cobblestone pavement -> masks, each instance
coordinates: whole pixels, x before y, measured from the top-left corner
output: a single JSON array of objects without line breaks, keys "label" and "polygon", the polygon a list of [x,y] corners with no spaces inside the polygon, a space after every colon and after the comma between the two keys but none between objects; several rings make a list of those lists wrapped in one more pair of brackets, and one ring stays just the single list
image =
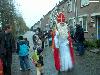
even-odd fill
[{"label": "cobblestone pavement", "polygon": [[[30,58],[31,71],[22,72],[20,71],[20,67],[19,58],[17,54],[15,54],[17,53],[13,54],[12,65],[12,75],[36,75],[36,69],[34,65],[31,60]],[[32,53],[31,55],[32,51],[33,44],[32,39],[32,35],[35,33],[31,32],[27,32],[24,36],[25,38],[26,36],[30,43],[30,52],[28,53],[30,53],[29,57],[31,57]]]},{"label": "cobblestone pavement", "polygon": [[44,54],[44,75],[57,75],[58,74],[55,68],[54,63],[53,54],[52,50],[48,47],[46,49],[45,47]]},{"label": "cobblestone pavement", "polygon": [[[80,57],[81,56],[75,56],[75,62],[76,60],[75,65],[73,71],[69,72],[60,72],[58,73],[55,68],[54,64],[53,53],[51,49],[52,48],[46,47],[43,52],[44,60],[44,66],[43,71],[44,69],[44,75],[100,75],[100,54],[96,54],[88,51],[86,51],[84,56]],[[32,64],[32,60],[31,62],[30,60],[31,70],[32,71],[22,72],[18,69],[20,68],[19,63],[18,55],[17,54],[13,54],[13,58],[12,69],[12,75],[36,75],[36,69],[33,63]],[[26,33],[28,34],[24,36],[27,36],[30,42],[30,47],[31,45],[30,52],[30,56],[31,56],[33,44],[32,45],[32,40],[31,36],[28,36],[34,34],[32,33],[33,34]]]},{"label": "cobblestone pavement", "polygon": [[17,54],[13,54],[13,58],[12,69],[12,75],[36,75],[36,72],[35,67],[31,61],[30,60],[31,70],[32,71],[28,71],[24,72],[20,71],[20,68],[18,56]]},{"label": "cobblestone pavement", "polygon": [[96,54],[88,51],[85,52],[85,55],[81,56],[75,56],[75,64],[74,69],[70,72],[59,72],[58,74],[54,67],[52,50],[50,48],[46,48],[46,50],[44,52],[45,55],[44,60],[45,65],[44,68],[45,66],[44,71],[45,69],[46,73],[45,75],[100,75],[100,54]]}]

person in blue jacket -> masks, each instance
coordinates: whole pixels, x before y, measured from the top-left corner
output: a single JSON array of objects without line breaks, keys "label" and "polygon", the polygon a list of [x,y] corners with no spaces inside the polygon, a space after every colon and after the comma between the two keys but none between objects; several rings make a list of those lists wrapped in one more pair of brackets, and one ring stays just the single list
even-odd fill
[{"label": "person in blue jacket", "polygon": [[17,44],[17,50],[20,60],[20,64],[22,71],[29,70],[30,70],[29,57],[28,59],[29,51],[29,46],[27,42],[27,40],[26,42],[23,38],[23,36],[19,36],[19,40]]}]

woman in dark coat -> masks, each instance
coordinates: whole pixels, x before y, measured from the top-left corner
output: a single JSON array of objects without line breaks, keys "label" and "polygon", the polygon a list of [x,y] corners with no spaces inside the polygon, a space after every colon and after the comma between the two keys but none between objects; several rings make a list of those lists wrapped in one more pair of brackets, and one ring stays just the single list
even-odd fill
[{"label": "woman in dark coat", "polygon": [[76,26],[76,31],[74,37],[74,39],[77,45],[77,49],[78,53],[77,55],[83,55],[85,50],[84,47],[84,43],[83,43],[85,39],[84,36],[84,32],[83,28],[79,25]]}]

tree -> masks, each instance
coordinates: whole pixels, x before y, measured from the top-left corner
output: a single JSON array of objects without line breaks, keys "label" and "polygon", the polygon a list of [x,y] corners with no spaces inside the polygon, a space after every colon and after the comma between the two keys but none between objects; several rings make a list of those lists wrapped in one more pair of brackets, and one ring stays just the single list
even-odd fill
[{"label": "tree", "polygon": [[11,24],[13,28],[13,33],[15,36],[17,31],[21,33],[22,33],[28,30],[28,27],[27,27],[25,22],[22,17],[18,15],[14,4],[13,0],[0,0],[0,23],[2,26],[3,27],[7,24]]}]

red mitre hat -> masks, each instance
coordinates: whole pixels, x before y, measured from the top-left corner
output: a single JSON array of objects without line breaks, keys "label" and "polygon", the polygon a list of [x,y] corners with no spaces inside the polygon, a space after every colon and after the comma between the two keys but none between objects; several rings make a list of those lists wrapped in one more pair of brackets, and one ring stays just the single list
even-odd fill
[{"label": "red mitre hat", "polygon": [[60,23],[65,23],[65,17],[63,13],[62,12],[58,14],[57,17],[57,22]]}]

